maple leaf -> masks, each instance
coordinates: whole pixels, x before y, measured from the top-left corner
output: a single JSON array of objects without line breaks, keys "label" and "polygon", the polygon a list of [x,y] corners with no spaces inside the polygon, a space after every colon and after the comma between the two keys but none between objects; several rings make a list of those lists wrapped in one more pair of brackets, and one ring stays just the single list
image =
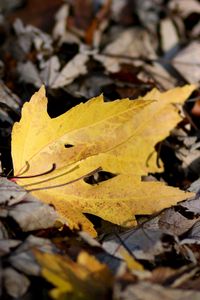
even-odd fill
[{"label": "maple leaf", "polygon": [[95,299],[104,299],[109,290],[112,285],[113,279],[111,274],[108,268],[105,264],[100,263],[96,258],[90,255],[83,251],[78,255],[77,262],[72,261],[68,256],[63,256],[56,254],[43,253],[35,250],[35,256],[42,268],[42,276],[45,278],[55,286],[57,286],[49,292],[53,298],[57,300],[68,299],[80,299],[84,300]]},{"label": "maple leaf", "polygon": [[[170,131],[180,119],[175,108],[171,103],[182,103],[191,93],[195,89],[195,85],[189,85],[182,88],[178,88],[162,93],[155,89],[144,97],[133,101],[126,99],[105,103],[101,95],[75,107],[57,118],[51,119],[47,112],[47,100],[44,87],[33,95],[29,103],[25,103],[22,110],[22,117],[19,123],[15,123],[12,134],[12,154],[15,176],[25,173],[26,177],[41,173],[41,176],[21,179],[17,179],[17,183],[29,190],[42,201],[53,204],[57,210],[65,219],[71,228],[78,228],[80,223],[84,229],[94,235],[96,234],[91,223],[82,213],[88,213],[96,215],[111,222],[124,226],[136,225],[135,214],[150,214],[172,205],[186,198],[189,194],[174,188],[168,187],[159,182],[140,182],[140,176],[148,171],[147,164],[148,157],[154,149],[155,144],[167,136]],[[99,167],[118,176],[94,186],[87,184],[82,177]],[[157,170],[155,160],[151,165],[151,170]],[[56,164],[56,170],[52,169],[52,164]],[[45,172],[51,168],[53,172]]]}]

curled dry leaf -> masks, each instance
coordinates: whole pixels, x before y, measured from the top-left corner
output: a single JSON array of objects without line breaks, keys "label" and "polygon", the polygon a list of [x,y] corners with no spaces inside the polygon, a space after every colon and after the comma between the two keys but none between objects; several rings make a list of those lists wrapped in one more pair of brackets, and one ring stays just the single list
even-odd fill
[{"label": "curled dry leaf", "polygon": [[[155,144],[166,137],[171,129],[179,122],[180,118],[173,103],[183,103],[195,88],[194,84],[181,88],[176,88],[161,94],[156,88],[142,98],[134,101],[127,99],[104,103],[102,96],[94,98],[84,104],[80,104],[57,118],[50,118],[47,112],[47,100],[44,87],[34,94],[30,102],[25,104],[22,110],[22,117],[19,123],[15,123],[12,134],[12,153],[15,175],[19,175],[26,171],[25,176],[40,175],[36,177],[17,179],[17,183],[24,186],[42,201],[53,204],[61,215],[65,217],[69,226],[79,228],[80,224],[83,229],[95,235],[92,224],[82,213],[91,213],[111,222],[124,226],[130,226],[136,224],[134,214],[150,214],[172,205],[187,198],[190,194],[165,185],[159,182],[141,182],[140,177],[149,171],[153,172],[160,171],[156,163],[156,157],[154,149]],[[82,179],[99,167],[108,172],[115,174],[116,176],[97,185],[90,185]]]},{"label": "curled dry leaf", "polygon": [[20,228],[24,231],[29,231],[48,228],[53,227],[56,223],[59,217],[54,208],[46,204],[41,202],[32,195],[26,192],[23,188],[8,180],[4,178],[0,178],[0,190],[1,194],[0,205],[0,217],[11,217],[19,224]]}]

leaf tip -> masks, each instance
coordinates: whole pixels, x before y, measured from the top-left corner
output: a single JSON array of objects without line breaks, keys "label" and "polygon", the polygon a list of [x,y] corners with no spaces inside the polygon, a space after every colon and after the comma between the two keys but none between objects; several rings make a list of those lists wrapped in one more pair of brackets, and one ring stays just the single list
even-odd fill
[{"label": "leaf tip", "polygon": [[[45,105],[46,108],[47,101],[46,92],[45,85],[42,85],[38,91],[34,93],[32,97],[31,98],[29,103],[37,103],[37,105]],[[26,102],[25,105],[23,106],[26,106]]]},{"label": "leaf tip", "polygon": [[46,89],[44,84],[42,84],[42,86],[40,88],[37,93],[41,96],[44,97],[46,97]]}]

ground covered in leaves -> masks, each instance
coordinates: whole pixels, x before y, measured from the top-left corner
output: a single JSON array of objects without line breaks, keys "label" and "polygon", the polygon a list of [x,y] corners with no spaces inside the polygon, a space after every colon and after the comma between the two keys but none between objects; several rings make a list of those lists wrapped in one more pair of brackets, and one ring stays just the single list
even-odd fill
[{"label": "ground covered in leaves", "polygon": [[[161,299],[200,299],[200,179],[200,99],[199,87],[200,77],[200,2],[196,0],[123,0],[23,1],[24,0],[2,1],[0,5],[0,150],[1,156],[0,203],[0,295],[2,299],[14,299],[26,300],[38,298],[43,299]],[[155,158],[155,167],[148,172],[151,149],[138,147],[129,157],[129,165],[120,163],[118,168],[117,161],[101,160],[100,166],[96,159],[91,169],[84,168],[85,176],[75,172],[64,192],[76,189],[75,199],[86,191],[81,189],[81,184],[95,190],[100,190],[102,194],[85,194],[88,198],[112,198],[111,191],[100,187],[109,186],[123,175],[121,191],[130,191],[130,176],[135,172],[141,176],[141,186],[138,190],[138,199],[143,194],[147,202],[142,202],[142,207],[153,205],[157,197],[144,189],[145,181],[151,187],[170,185],[188,192],[173,202],[167,193],[165,205],[135,213],[134,226],[128,229],[109,214],[114,208],[110,206],[106,214],[104,209],[97,211],[87,207],[66,204],[69,215],[81,207],[80,222],[76,220],[76,226],[69,222],[63,225],[53,201],[41,202],[44,192],[32,194],[33,188],[26,190],[18,185],[21,176],[22,182],[34,186],[36,191],[39,177],[41,187],[47,191],[47,198],[51,196],[49,178],[54,170],[54,161],[49,166],[42,156],[34,165],[28,165],[25,171],[14,174],[13,170],[23,165],[29,152],[37,146],[37,142],[25,133],[26,123],[39,113],[47,128],[47,120],[61,120],[55,118],[81,103],[86,103],[74,110],[80,113],[79,117],[68,119],[72,123],[63,125],[75,128],[77,123],[89,125],[92,114],[88,107],[88,99],[104,94],[104,102],[109,103],[110,111],[104,112],[104,104],[95,119],[115,113],[115,100],[128,98],[133,101],[121,100],[121,110],[124,102],[129,107],[137,105],[133,100],[146,95],[154,95],[153,99],[143,97],[151,101],[161,97],[150,91],[155,87],[163,93],[178,86],[186,86],[171,95],[169,100],[177,111],[177,103],[185,101],[168,131],[151,141]],[[155,110],[157,104],[153,103],[146,110],[146,115],[136,111],[137,121],[131,131],[136,130],[138,124],[145,123],[154,108],[154,115],[142,138],[146,141],[155,132],[165,127],[169,116],[174,113],[166,107],[162,112]],[[48,101],[47,113],[39,101],[24,107],[22,112],[29,110],[26,121],[22,114],[21,136],[16,136],[16,124],[13,131],[14,154],[11,159],[11,134],[14,123],[19,122],[23,105],[43,84],[45,84]],[[114,128],[116,122],[114,118],[111,138],[108,130],[92,136],[95,143],[107,140],[107,144],[116,142]],[[83,164],[96,154],[100,157],[94,146],[90,151],[81,152]],[[74,143],[64,143],[69,154],[74,152]],[[144,173],[136,172],[135,161],[146,169]],[[88,234],[85,219],[96,236],[96,240]],[[43,125],[47,142],[53,135]],[[115,159],[122,159],[126,147],[122,147],[120,158],[114,151]],[[88,129],[79,138],[84,144]],[[25,152],[21,142],[27,135]],[[71,135],[71,141],[76,142],[76,135]],[[33,137],[40,136],[41,128]],[[118,207],[118,216],[124,215]],[[180,199],[185,201],[173,206]],[[157,211],[152,216],[146,213]],[[116,185],[115,194],[120,191]],[[188,201],[189,191],[193,193]],[[42,170],[42,162],[47,168]],[[83,123],[81,117],[86,116]],[[141,161],[141,153],[145,153]]]}]

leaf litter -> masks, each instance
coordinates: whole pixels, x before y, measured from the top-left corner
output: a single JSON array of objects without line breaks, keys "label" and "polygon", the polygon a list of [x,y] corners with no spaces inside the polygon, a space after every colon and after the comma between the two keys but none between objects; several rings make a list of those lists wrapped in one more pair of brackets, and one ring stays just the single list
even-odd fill
[{"label": "leaf litter", "polygon": [[[3,287],[0,291],[2,297],[29,299],[44,295],[44,299],[54,298],[59,300],[64,298],[89,299],[133,299],[137,297],[152,299],[163,297],[167,299],[199,298],[199,125],[198,101],[199,97],[198,57],[190,55],[198,50],[199,26],[199,1],[193,1],[118,1],[76,1],[48,3],[49,9],[59,7],[58,14],[54,9],[55,23],[49,21],[48,13],[40,13],[45,6],[36,5],[38,14],[27,22],[28,6],[25,0],[19,14],[26,22],[19,20],[12,23],[13,17],[18,13],[14,8],[22,6],[22,1],[16,1],[10,6],[2,1],[0,24],[1,77],[0,122],[2,176],[0,190],[0,250]],[[62,153],[68,153],[62,166],[63,156],[57,154],[61,143],[54,143],[47,160],[44,151],[39,161],[31,157],[48,126],[42,130],[39,124],[34,138],[30,135],[26,143],[26,152],[20,143],[26,136],[24,129],[35,118],[34,126],[42,122],[42,114],[50,122],[63,119],[69,127]],[[14,151],[14,174],[12,170],[10,135],[13,124],[20,121],[20,112],[24,102],[29,100],[42,84],[46,85],[48,106],[34,105],[34,109],[27,114],[20,137],[14,138],[19,152]],[[134,117],[117,121],[115,113],[119,104],[119,112],[123,108],[124,98],[129,98],[128,103],[136,109]],[[103,107],[109,107],[108,112],[114,120],[105,131],[103,125],[94,133],[91,127],[95,119],[103,120],[107,113]],[[105,100],[91,112],[87,103],[91,106],[102,92]],[[191,194],[178,190],[175,186],[195,192],[192,199],[184,201]],[[50,124],[51,130],[46,139],[53,138],[59,131]],[[192,98],[184,104],[184,114],[178,115],[178,108],[189,96]],[[142,209],[133,210],[133,197],[138,199]],[[69,172],[62,178],[50,179],[60,174],[60,167]],[[169,197],[169,189],[181,193],[179,198]],[[129,218],[133,227],[128,230],[121,226]],[[56,203],[58,196],[64,215],[59,213]],[[88,119],[85,132],[81,129],[83,119]],[[155,205],[159,197],[165,199],[161,206]],[[65,184],[56,192],[52,185]],[[85,230],[97,235],[97,239],[93,239]],[[197,85],[174,89],[188,83]],[[25,104],[22,112],[29,108],[30,102]],[[64,169],[70,160],[72,168]],[[16,175],[31,177],[27,178],[15,178]],[[25,165],[25,172],[17,172]],[[112,205],[104,206],[105,202],[111,201]],[[123,203],[122,195],[129,196]],[[72,134],[71,129],[77,131],[77,136]],[[121,139],[127,141],[117,146]],[[117,211],[116,205],[116,194],[119,206]],[[145,120],[150,120],[144,129]],[[34,192],[34,188],[45,188]],[[69,221],[73,211],[74,219]],[[141,135],[134,133],[137,128]],[[76,191],[81,190],[81,198]],[[72,114],[71,119],[65,117]],[[122,130],[119,136],[118,128]]]}]

